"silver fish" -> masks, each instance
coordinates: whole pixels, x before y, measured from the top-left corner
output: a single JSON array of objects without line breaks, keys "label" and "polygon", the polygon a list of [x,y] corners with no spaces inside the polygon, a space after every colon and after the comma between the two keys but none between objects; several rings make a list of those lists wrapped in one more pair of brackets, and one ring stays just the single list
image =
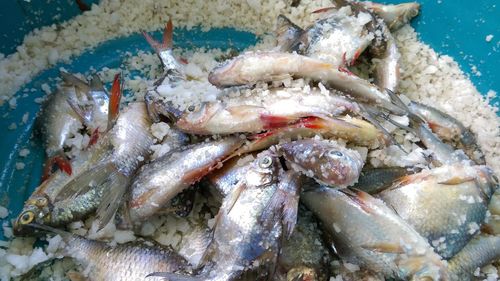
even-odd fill
[{"label": "silver fish", "polygon": [[348,189],[335,189],[322,187],[301,193],[301,201],[320,219],[325,230],[334,239],[336,251],[341,258],[351,263],[357,264],[387,278],[394,278],[418,280],[447,280],[446,265],[430,246],[426,239],[422,237],[380,200],[372,197],[368,194],[361,191],[352,191]]},{"label": "silver fish", "polygon": [[357,104],[343,97],[326,94],[315,88],[308,92],[302,89],[289,88],[287,89],[273,89],[265,96],[253,99],[248,97],[235,98],[223,101],[207,102],[197,106],[189,106],[185,112],[178,116],[175,125],[181,131],[193,134],[229,134],[241,132],[260,132],[264,130],[285,126],[303,117],[315,116],[320,117],[327,117],[335,116],[347,111],[352,112],[360,112]]},{"label": "silver fish", "polygon": [[113,128],[108,132],[92,147],[91,154],[91,158],[97,159],[97,164],[89,167],[69,182],[57,196],[56,201],[69,200],[100,189],[104,191],[102,195],[96,195],[93,201],[99,200],[99,207],[96,212],[101,228],[108,223],[121,203],[123,195],[133,175],[140,166],[149,155],[151,146],[154,142],[154,138],[150,132],[151,123],[148,117],[144,103],[135,102],[137,103],[130,103],[120,114]]},{"label": "silver fish", "polygon": [[494,261],[497,261],[500,257],[500,236],[496,235],[488,235],[482,234],[475,237],[458,253],[448,262],[448,265],[450,273],[450,280],[455,281],[460,281],[477,280],[477,277],[473,276],[476,269],[484,266]]},{"label": "silver fish", "polygon": [[352,96],[361,101],[375,103],[396,114],[405,114],[404,110],[392,103],[388,95],[376,86],[367,81],[352,74],[341,71],[334,65],[319,60],[296,54],[269,51],[267,52],[248,52],[243,54],[224,63],[213,69],[208,78],[211,83],[216,86],[221,87],[244,85],[251,85],[261,81],[266,82],[282,79],[288,77],[292,77],[309,78],[313,80],[321,82],[328,86]]},{"label": "silver fish", "polygon": [[492,171],[485,166],[470,166],[459,164],[451,166],[444,166],[430,170],[426,170],[416,174],[405,176],[394,185],[378,194],[381,199],[395,210],[399,216],[409,224],[434,247],[436,252],[446,259],[453,257],[456,253],[461,250],[479,229],[486,216],[489,200],[497,186],[490,182]]},{"label": "silver fish", "polygon": [[65,243],[62,255],[74,258],[88,273],[89,280],[106,280],[115,281],[144,280],[149,273],[158,271],[177,272],[183,272],[189,269],[188,263],[171,248],[150,241],[142,243],[135,242],[135,243],[120,244],[115,246],[109,246],[106,242],[94,240],[90,240],[61,230],[45,226],[38,226],[38,228],[60,235]]},{"label": "silver fish", "polygon": [[425,120],[432,131],[439,136],[440,139],[453,142],[458,149],[463,149],[466,154],[479,165],[485,165],[485,160],[484,155],[476,141],[474,134],[459,121],[451,116],[437,109],[427,105],[413,101],[408,106],[411,112],[421,117]]},{"label": "silver fish", "polygon": [[179,149],[161,157],[150,163],[143,166],[137,174],[130,188],[131,192],[129,205],[130,220],[135,224],[140,224],[147,218],[160,210],[176,195],[194,183],[198,181],[212,170],[216,168],[226,157],[240,147],[243,141],[242,139],[235,137],[228,138],[209,142],[203,142]]},{"label": "silver fish", "polygon": [[351,185],[357,181],[364,163],[361,157],[357,151],[346,148],[333,141],[323,140],[306,139],[280,144],[277,148],[279,152],[288,162],[292,163],[291,167],[298,172],[301,172],[307,176],[313,178],[319,182],[329,186],[344,187]]},{"label": "silver fish", "polygon": [[277,260],[279,241],[281,234],[281,224],[276,221],[260,221],[261,215],[278,186],[279,179],[283,172],[278,157],[269,151],[265,151],[258,155],[255,160],[249,163],[250,167],[233,191],[224,201],[216,218],[213,235],[213,239],[204,257],[204,267],[193,276],[187,276],[165,273],[157,273],[150,275],[165,277],[172,281],[183,280],[237,280],[244,273],[250,271],[255,272],[259,275],[252,280],[265,280],[265,278],[272,278],[271,273],[274,269]]}]

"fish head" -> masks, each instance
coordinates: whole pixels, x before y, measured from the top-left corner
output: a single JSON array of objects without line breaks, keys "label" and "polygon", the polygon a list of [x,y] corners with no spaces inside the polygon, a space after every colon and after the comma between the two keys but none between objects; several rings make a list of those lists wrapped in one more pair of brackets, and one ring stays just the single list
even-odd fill
[{"label": "fish head", "polygon": [[359,176],[364,163],[363,159],[357,151],[349,149],[340,145],[335,142],[326,140],[320,140],[308,139],[282,144],[280,150],[288,161],[294,164],[292,166],[309,176],[314,178],[320,182],[332,186],[347,186],[356,182]]},{"label": "fish head", "polygon": [[247,73],[246,68],[247,64],[242,56],[238,56],[230,60],[223,62],[214,68],[209,74],[208,79],[210,83],[216,86],[223,87],[242,85],[247,84],[249,81],[243,74]]},{"label": "fish head", "polygon": [[199,105],[189,105],[186,109],[180,116],[176,123],[176,127],[185,132],[192,133],[206,134],[211,132],[207,132],[207,126],[212,118],[219,112],[223,109],[223,105],[219,102],[211,103],[206,102]]},{"label": "fish head", "polygon": [[271,150],[266,150],[256,156],[255,160],[250,164],[250,168],[246,171],[245,178],[246,182],[248,186],[267,186],[273,184],[277,182],[280,175],[281,165],[278,155]]},{"label": "fish head", "polygon": [[14,234],[20,236],[30,234],[33,232],[33,228],[29,226],[34,223],[40,224],[44,224],[50,221],[50,210],[51,206],[50,202],[48,198],[42,195],[36,195],[38,196],[33,196],[28,199],[25,204],[22,211],[16,219],[13,226]]}]

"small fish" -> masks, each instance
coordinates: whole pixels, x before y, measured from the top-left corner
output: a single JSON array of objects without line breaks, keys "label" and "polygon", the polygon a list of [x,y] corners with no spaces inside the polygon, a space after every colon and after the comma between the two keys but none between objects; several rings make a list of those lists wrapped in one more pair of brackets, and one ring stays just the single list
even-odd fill
[{"label": "small fish", "polygon": [[[72,137],[73,133],[82,128],[82,123],[75,111],[73,110],[68,102],[68,99],[79,100],[85,93],[86,89],[79,88],[80,85],[65,80],[60,89],[49,95],[47,99],[43,102],[42,106],[36,121],[37,125],[37,131],[39,132],[45,147],[47,159],[44,165],[44,170],[42,180],[45,180],[52,172],[52,168],[54,164],[69,175],[72,175],[72,168],[70,163],[64,153],[64,147],[66,140]],[[63,71],[62,75],[64,79],[65,74]]]},{"label": "small fish", "polygon": [[479,229],[486,216],[490,199],[497,186],[491,182],[492,171],[487,166],[469,166],[460,164],[449,166],[445,165],[431,170],[426,170],[419,173],[402,177],[391,187],[379,193],[378,196],[421,235],[426,238],[434,248],[436,252],[446,259],[453,257],[457,252],[461,250]]},{"label": "small fish", "polygon": [[267,52],[248,52],[224,63],[213,69],[208,78],[213,85],[220,87],[224,87],[244,85],[252,85],[258,82],[267,82],[284,79],[288,77],[307,78],[321,82],[328,86],[345,93],[359,100],[376,104],[396,114],[405,114],[404,110],[393,104],[390,100],[389,96],[377,87],[366,80],[345,72],[339,71],[337,67],[331,64],[319,60],[296,54],[269,51]]},{"label": "small fish", "polygon": [[276,278],[277,280],[296,281],[305,281],[310,280],[325,281],[329,279],[328,264],[330,263],[331,257],[326,246],[323,242],[320,229],[314,219],[312,213],[307,210],[303,207],[299,211],[298,219],[296,227],[289,239],[284,240],[281,249],[278,261],[277,274],[281,277]]},{"label": "small fish", "polygon": [[496,235],[490,235],[482,234],[475,237],[458,253],[450,260],[448,262],[448,266],[450,274],[450,280],[455,281],[460,281],[477,280],[477,277],[473,275],[476,270],[492,262],[497,261],[500,257],[500,236]]},{"label": "small fish", "polygon": [[262,214],[276,190],[283,172],[279,159],[271,151],[264,151],[258,155],[254,161],[250,162],[248,170],[228,197],[224,201],[216,218],[213,235],[213,239],[204,257],[201,270],[193,276],[189,276],[159,272],[149,275],[167,278],[171,281],[186,280],[217,280],[223,281],[236,280],[246,272],[254,272],[259,275],[250,280],[264,280],[272,277],[277,259],[281,234],[281,224],[277,221],[260,221]]},{"label": "small fish", "polygon": [[397,180],[404,176],[412,174],[416,172],[412,169],[401,167],[387,167],[385,168],[373,168],[363,169],[357,183],[352,186],[353,189],[358,189],[368,193],[372,195],[377,193],[392,186]]},{"label": "small fish", "polygon": [[149,273],[158,271],[175,272],[183,272],[189,269],[188,263],[171,248],[150,241],[141,243],[139,242],[121,244],[114,246],[109,246],[106,242],[94,240],[90,240],[61,230],[46,226],[40,225],[35,225],[36,228],[56,234],[61,236],[65,244],[62,255],[74,258],[88,273],[89,280],[143,280]]},{"label": "small fish", "polygon": [[346,148],[333,141],[323,140],[305,139],[282,144],[278,146],[277,150],[287,161],[291,163],[291,168],[312,178],[319,182],[329,186],[344,187],[354,184],[357,180],[364,164],[363,160],[357,151]]},{"label": "small fish", "polygon": [[132,183],[130,188],[131,192],[129,205],[130,220],[136,225],[142,223],[145,219],[161,210],[176,195],[196,182],[213,170],[230,154],[240,147],[243,141],[242,139],[235,137],[231,137],[223,139],[209,142],[204,142],[181,148],[163,156],[144,166],[139,170]]},{"label": "small fish", "polygon": [[366,8],[370,10],[383,20],[386,25],[388,26],[391,31],[395,31],[411,21],[415,17],[419,14],[420,4],[416,2],[411,2],[403,3],[395,5],[387,4],[383,4],[366,1],[362,3]]},{"label": "small fish", "polygon": [[374,35],[368,32],[367,26],[368,21],[361,19],[357,14],[348,15],[344,12],[340,12],[336,9],[326,9],[322,14],[321,18],[317,20],[302,33],[296,44],[301,54],[330,63],[336,67],[345,67],[353,65],[366,48],[371,44]]},{"label": "small fish", "polygon": [[[300,118],[314,116],[327,118],[346,112],[360,112],[357,104],[343,97],[321,93],[319,89],[312,89],[308,94],[302,89],[288,88],[286,89],[273,89],[268,94],[257,99],[253,99],[246,97],[236,98],[225,101],[206,102],[198,106],[189,106],[186,111],[176,117],[175,126],[181,131],[192,134],[230,134],[242,132],[255,133],[274,128],[282,127],[295,122]],[[165,110],[175,115],[178,110],[174,108],[166,108]]]},{"label": "small fish", "polygon": [[[91,158],[97,159],[97,164],[86,169],[68,183],[56,197],[56,201],[64,201],[68,203],[68,207],[72,205],[72,200],[88,194],[94,194],[86,204],[99,204],[96,213],[100,228],[107,224],[121,204],[123,195],[133,175],[150,154],[150,147],[155,142],[150,130],[151,123],[148,117],[144,103],[131,103],[120,113],[113,126],[91,149]],[[94,209],[85,209],[85,214],[91,213]],[[70,215],[65,220],[71,219]]]},{"label": "small fish", "polygon": [[245,144],[244,146],[235,152],[235,155],[242,155],[251,152],[266,149],[271,146],[277,144],[280,140],[285,139],[295,140],[299,138],[308,138],[320,135],[324,138],[332,138],[336,139],[340,138],[355,144],[372,147],[387,143],[386,136],[372,124],[361,119],[353,118],[346,116],[340,116],[325,119],[316,117],[308,117],[299,119],[298,121],[287,126],[269,130],[263,133],[253,135],[249,136],[250,142]]},{"label": "small fish", "polygon": [[427,123],[429,127],[441,140],[453,142],[458,149],[463,149],[466,154],[479,165],[485,165],[485,160],[484,155],[476,141],[474,134],[459,121],[451,116],[433,107],[416,102],[411,102],[408,107],[415,114],[423,118]]},{"label": "small fish", "polygon": [[303,192],[301,196],[301,202],[319,218],[326,232],[333,237],[336,253],[344,260],[350,263],[356,264],[386,278],[394,278],[406,280],[448,280],[446,264],[432,249],[425,238],[421,236],[380,200],[373,197],[361,191],[353,191],[349,189],[334,189],[326,187],[319,188]]},{"label": "small fish", "polygon": [[384,37],[383,45],[384,44],[383,50],[376,54],[372,60],[374,63],[374,73],[375,83],[379,88],[397,92],[400,78],[400,74],[399,63],[400,54],[397,46],[395,40],[386,27],[384,26],[380,28]]}]

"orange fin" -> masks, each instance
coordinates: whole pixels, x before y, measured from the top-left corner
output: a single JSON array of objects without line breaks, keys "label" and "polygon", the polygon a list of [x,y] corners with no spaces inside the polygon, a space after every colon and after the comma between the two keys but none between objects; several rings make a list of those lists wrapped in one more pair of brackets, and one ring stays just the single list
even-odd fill
[{"label": "orange fin", "polygon": [[58,155],[54,157],[54,161],[57,166],[58,166],[60,170],[64,171],[66,174],[70,175],[72,174],[72,170],[71,163],[64,155]]},{"label": "orange fin", "polygon": [[47,158],[43,166],[43,170],[41,178],[41,182],[43,183],[44,182],[49,178],[52,173],[53,163],[54,165],[54,158],[52,157],[48,157],[50,158]]},{"label": "orange fin", "polygon": [[318,9],[312,12],[312,13],[316,14],[319,13],[323,13],[336,8],[335,6],[329,6],[331,7],[326,7]]},{"label": "orange fin", "polygon": [[456,185],[461,184],[467,182],[473,181],[476,179],[473,177],[465,177],[455,176],[453,177],[448,179],[444,181],[438,182],[439,184],[446,185]]},{"label": "orange fin", "polygon": [[148,33],[144,32],[142,32],[142,33],[146,40],[153,49],[158,53],[165,50],[170,49],[172,48],[173,44],[173,26],[172,21],[170,18],[165,27],[163,35],[163,42],[159,42],[152,38]]},{"label": "orange fin", "polygon": [[369,205],[368,207],[368,202],[365,202],[371,198],[371,197],[368,193],[358,190],[345,188],[343,189],[339,189],[339,191],[343,193],[356,203],[362,210],[369,214],[371,214],[373,210]]},{"label": "orange fin", "polygon": [[401,254],[405,253],[405,251],[403,247],[399,244],[386,242],[382,242],[380,243],[369,245],[361,245],[361,247],[367,250],[384,253],[390,253]]},{"label": "orange fin", "polygon": [[121,96],[122,96],[122,86],[120,80],[120,73],[119,73],[115,75],[113,83],[111,90],[111,94],[109,102],[108,119],[107,131],[108,130],[110,130],[113,126],[118,116],[119,112]]}]

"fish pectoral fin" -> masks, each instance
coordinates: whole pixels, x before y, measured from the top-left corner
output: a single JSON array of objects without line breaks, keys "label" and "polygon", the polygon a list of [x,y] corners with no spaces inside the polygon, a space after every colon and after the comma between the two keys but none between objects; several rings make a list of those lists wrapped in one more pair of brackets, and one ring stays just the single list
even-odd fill
[{"label": "fish pectoral fin", "polygon": [[467,182],[474,181],[475,179],[475,177],[470,177],[472,176],[467,177],[467,176],[454,175],[454,176],[450,178],[443,181],[438,182],[438,184],[447,185],[456,185],[461,184]]},{"label": "fish pectoral fin", "polygon": [[167,280],[172,281],[197,281],[208,280],[208,278],[199,277],[195,276],[191,276],[174,273],[162,272],[154,272],[149,274],[145,277],[160,277],[167,278]]},{"label": "fish pectoral fin", "polygon": [[90,280],[82,274],[78,272],[74,271],[69,271],[71,272],[67,272],[66,275],[71,281],[86,281]]},{"label": "fish pectoral fin", "polygon": [[108,176],[108,180],[104,182],[102,187],[104,191],[101,201],[98,208],[96,212],[96,218],[99,222],[98,226],[98,230],[100,230],[106,226],[113,217],[115,213],[119,207],[122,203],[124,195],[127,189],[129,182],[129,178],[123,174],[112,165],[114,169],[110,172]]},{"label": "fish pectoral fin", "polygon": [[264,226],[265,225],[272,228],[279,219],[284,227],[284,233],[285,237],[289,238],[293,232],[297,221],[298,207],[299,197],[294,194],[281,189],[277,189],[269,201],[262,213],[260,217],[260,220]]},{"label": "fish pectoral fin", "polygon": [[67,102],[79,119],[84,125],[88,127],[91,123],[92,120],[90,118],[91,113],[90,109],[84,106],[80,105],[76,99],[74,98],[67,98]]},{"label": "fish pectoral fin", "polygon": [[71,197],[75,197],[79,195],[83,194],[87,192],[91,189],[103,183],[108,178],[109,172],[110,174],[115,167],[108,165],[111,163],[104,163],[95,166],[91,168],[84,171],[67,183],[57,195],[54,201],[60,201]]},{"label": "fish pectoral fin", "polygon": [[111,90],[111,93],[108,106],[109,106],[108,111],[108,118],[107,129],[108,131],[113,127],[115,122],[118,117],[120,105],[120,103],[122,95],[123,85],[122,86],[123,81],[120,81],[121,74],[117,73],[114,78]]},{"label": "fish pectoral fin", "polygon": [[360,247],[364,249],[376,252],[387,253],[403,254],[405,251],[401,244],[398,243],[382,242],[378,243],[369,245],[361,245]]}]

